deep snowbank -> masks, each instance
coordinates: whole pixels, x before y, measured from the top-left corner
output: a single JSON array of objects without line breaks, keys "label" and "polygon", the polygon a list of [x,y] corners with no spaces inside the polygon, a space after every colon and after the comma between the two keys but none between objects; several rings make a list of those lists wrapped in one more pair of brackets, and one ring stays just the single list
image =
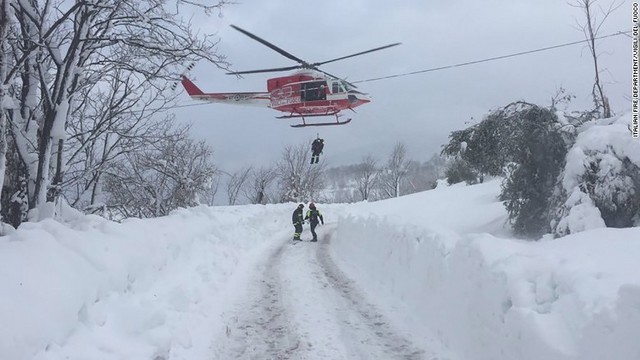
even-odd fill
[{"label": "deep snowbank", "polygon": [[418,320],[440,335],[442,341],[466,359],[606,359],[627,360],[640,359],[640,343],[636,340],[640,330],[640,228],[622,229],[597,229],[554,240],[531,243],[499,237],[491,234],[505,235],[501,227],[507,217],[501,205],[495,199],[500,190],[498,181],[476,186],[442,188],[385,202],[353,205],[340,220],[337,233],[333,238],[334,255],[344,269],[370,292],[389,302],[403,303]]},{"label": "deep snowbank", "polygon": [[0,325],[0,358],[13,360],[44,359],[152,359],[170,354],[172,359],[206,358],[214,332],[223,327],[217,320],[224,308],[223,301],[233,301],[234,286],[229,286],[229,279],[243,276],[243,266],[252,266],[252,258],[264,252],[270,234],[280,237],[291,234],[288,224],[289,206],[258,206],[206,208],[202,207],[177,211],[168,217],[143,220],[131,219],[119,225],[94,216],[80,216],[66,225],[51,220],[25,224],[12,234],[0,239]]}]

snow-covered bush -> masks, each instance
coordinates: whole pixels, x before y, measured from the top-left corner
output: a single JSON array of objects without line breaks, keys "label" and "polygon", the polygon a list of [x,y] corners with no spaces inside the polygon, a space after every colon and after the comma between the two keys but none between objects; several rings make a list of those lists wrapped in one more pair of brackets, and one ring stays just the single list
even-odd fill
[{"label": "snow-covered bush", "polygon": [[640,142],[633,138],[627,127],[631,115],[627,114],[614,119],[603,119],[585,124],[580,131],[575,143],[568,153],[566,159],[566,166],[557,186],[556,193],[561,204],[551,221],[555,235],[560,236],[595,227],[625,227],[640,225]]}]

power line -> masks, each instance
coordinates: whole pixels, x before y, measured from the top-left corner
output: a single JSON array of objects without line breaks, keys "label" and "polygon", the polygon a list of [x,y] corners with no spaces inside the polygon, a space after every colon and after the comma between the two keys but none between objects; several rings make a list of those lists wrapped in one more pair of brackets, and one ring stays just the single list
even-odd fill
[{"label": "power line", "polygon": [[196,106],[205,105],[209,105],[209,103],[203,102],[200,102],[196,103],[186,104],[180,105],[176,105],[167,107],[152,109],[145,110],[147,111],[152,110],[162,111],[177,108],[189,107]]},{"label": "power line", "polygon": [[[524,55],[544,51],[570,46],[583,43],[590,41],[590,39],[586,39],[584,40],[576,41],[542,48],[526,51],[505,55],[467,62],[451,65],[444,66],[422,70],[398,74],[390,75],[382,77],[368,79],[364,80],[352,81],[352,83],[360,83],[369,82],[386,79],[411,75],[459,67],[502,59]],[[631,31],[619,31],[615,33],[594,38],[594,40],[598,40],[602,39],[631,33]]]}]

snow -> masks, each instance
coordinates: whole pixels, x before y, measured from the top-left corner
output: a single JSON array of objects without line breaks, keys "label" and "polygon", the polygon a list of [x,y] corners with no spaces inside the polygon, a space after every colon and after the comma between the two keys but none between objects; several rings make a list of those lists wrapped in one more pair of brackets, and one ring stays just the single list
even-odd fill
[{"label": "snow", "polygon": [[[297,204],[198,207],[178,210],[165,217],[153,219],[131,219],[118,223],[64,209],[64,219],[25,223],[0,240],[0,358],[17,360],[90,359],[210,359],[234,348],[254,330],[254,315],[264,312],[273,324],[261,325],[274,334],[287,327],[296,330],[273,345],[301,352],[300,359],[388,358],[383,352],[397,344],[403,351],[424,350],[406,358],[475,359],[640,359],[640,304],[640,228],[615,229],[597,228],[555,239],[527,242],[511,238],[505,224],[507,216],[497,197],[500,191],[499,180],[473,186],[455,185],[383,201],[348,204],[318,204],[327,224],[318,228],[321,242],[288,245],[293,232],[289,217]],[[390,319],[377,335],[365,328],[379,325],[378,317]],[[385,340],[388,334],[396,334],[406,340]],[[380,354],[365,354],[362,349],[379,350]],[[310,236],[306,224],[303,238]]]},{"label": "snow", "polygon": [[583,192],[576,186],[572,191],[565,204],[569,209],[568,214],[559,221],[558,229],[562,229],[563,233],[572,234],[595,228],[602,228],[606,227],[600,211],[595,205],[589,196]]},{"label": "snow", "polygon": [[640,167],[640,142],[633,138],[631,133],[628,127],[631,122],[632,113],[626,113],[614,119],[604,119],[592,122],[594,124],[583,126],[584,130],[579,134],[574,145],[567,156],[567,170],[564,175],[563,184],[566,190],[572,189],[578,185],[580,176],[584,173],[585,167],[589,160],[589,155],[595,152],[612,155],[606,157],[602,160],[609,163],[608,168],[617,166],[618,160],[611,157],[614,155],[618,158],[628,157],[630,161]]},{"label": "snow", "polygon": [[69,100],[63,100],[60,104],[56,110],[56,114],[55,119],[52,126],[51,132],[51,136],[54,142],[60,139],[66,139],[66,123],[68,115],[69,105]]},{"label": "snow", "polygon": [[[17,108],[16,101],[14,98],[8,95],[5,95],[0,98],[0,108],[5,109],[15,109]],[[4,85],[0,85],[1,86],[5,88],[0,91],[0,93],[7,94],[8,92],[7,90],[8,86]]]},{"label": "snow", "polygon": [[[567,153],[565,169],[561,179],[563,189],[567,195],[562,215],[554,232],[562,235],[599,227],[606,227],[600,211],[595,205],[593,199],[597,198],[602,206],[613,209],[630,202],[637,192],[634,182],[630,175],[631,168],[640,168],[640,142],[633,138],[628,126],[631,122],[631,113],[627,113],[615,118],[595,120],[580,127],[580,131],[573,146]],[[592,187],[590,191],[591,197],[586,194],[587,187]],[[591,175],[595,176],[598,180],[587,180]]]}]

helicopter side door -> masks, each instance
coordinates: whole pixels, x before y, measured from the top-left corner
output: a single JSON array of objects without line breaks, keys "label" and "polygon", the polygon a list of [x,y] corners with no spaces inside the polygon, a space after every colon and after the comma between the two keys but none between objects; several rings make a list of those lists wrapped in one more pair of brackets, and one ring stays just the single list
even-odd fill
[{"label": "helicopter side door", "polygon": [[326,92],[327,85],[326,81],[309,81],[301,84],[301,88],[300,93],[302,102],[324,100],[326,100]]}]

